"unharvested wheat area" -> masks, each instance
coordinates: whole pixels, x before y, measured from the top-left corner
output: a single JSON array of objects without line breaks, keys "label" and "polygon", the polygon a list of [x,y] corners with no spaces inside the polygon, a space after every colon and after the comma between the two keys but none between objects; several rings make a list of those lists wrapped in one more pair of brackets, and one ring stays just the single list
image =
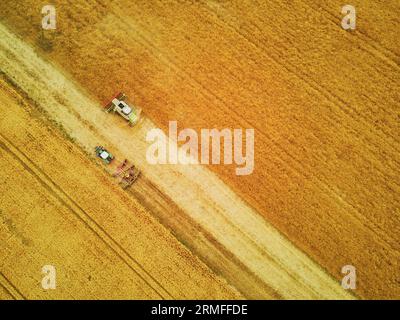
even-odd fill
[{"label": "unharvested wheat area", "polygon": [[[400,48],[398,38],[400,23],[400,3],[396,1],[353,1],[357,16],[356,30],[344,30],[341,25],[343,3],[339,1],[141,1],[65,0],[51,2],[56,10],[56,29],[43,31],[41,10],[46,3],[36,0],[16,1],[2,0],[0,4],[0,177],[0,299],[398,299],[400,295],[400,192],[399,119]],[[146,132],[159,127],[168,135],[168,121],[177,121],[179,129],[226,128],[254,128],[254,170],[250,175],[237,176],[233,165],[151,165],[146,158]],[[142,110],[140,121],[131,126],[118,114],[104,112],[104,102],[121,91]],[[142,173],[124,189],[115,173],[125,158]],[[43,265],[56,266],[57,289],[47,291],[41,286]],[[355,289],[346,290],[341,286],[342,266],[354,265],[357,277]],[[94,147],[102,145],[115,157],[110,164],[95,155]]]}]

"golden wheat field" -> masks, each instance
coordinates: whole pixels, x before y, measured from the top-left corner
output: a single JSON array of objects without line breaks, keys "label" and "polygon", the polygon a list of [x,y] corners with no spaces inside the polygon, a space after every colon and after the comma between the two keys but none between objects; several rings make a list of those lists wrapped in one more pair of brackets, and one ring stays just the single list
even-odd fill
[{"label": "golden wheat field", "polygon": [[[72,0],[54,1],[57,25],[55,30],[43,30],[41,9],[46,3],[35,0],[16,1],[2,0],[0,4],[0,159],[1,163],[0,206],[0,299],[400,299],[400,166],[399,121],[400,47],[398,39],[400,8],[399,1],[353,1],[358,16],[355,30],[343,30],[342,25],[341,1],[289,1],[138,1]],[[254,171],[247,175],[235,175],[235,164],[186,165],[182,164],[151,165],[145,156],[149,146],[145,134],[159,127],[168,136],[169,121],[177,121],[178,129],[229,128],[254,129]],[[101,105],[120,90],[144,110],[141,121],[132,128],[119,117],[105,113]],[[129,189],[122,189],[113,174],[122,159],[128,159],[140,169],[141,175]],[[55,265],[57,272],[57,290],[42,289],[42,266]],[[347,265],[355,266],[357,288],[342,288],[343,268]],[[93,152],[95,145],[104,145],[114,154],[116,160],[108,166],[102,163]]]}]

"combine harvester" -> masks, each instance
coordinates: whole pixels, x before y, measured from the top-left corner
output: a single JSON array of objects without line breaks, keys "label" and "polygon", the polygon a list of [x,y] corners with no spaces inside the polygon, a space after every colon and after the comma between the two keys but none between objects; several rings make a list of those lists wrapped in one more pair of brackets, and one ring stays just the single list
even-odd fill
[{"label": "combine harvester", "polygon": [[140,119],[140,115],[142,110],[138,107],[132,104],[127,102],[127,96],[121,92],[116,95],[105,105],[105,109],[107,113],[112,111],[117,113],[125,119],[127,120],[130,126],[134,126],[138,123]]}]

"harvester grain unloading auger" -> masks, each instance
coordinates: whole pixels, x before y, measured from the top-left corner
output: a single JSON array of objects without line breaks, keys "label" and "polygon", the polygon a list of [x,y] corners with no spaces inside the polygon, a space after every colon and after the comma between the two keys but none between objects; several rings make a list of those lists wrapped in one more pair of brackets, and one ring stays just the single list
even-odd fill
[{"label": "harvester grain unloading auger", "polygon": [[141,118],[140,116],[142,110],[138,107],[131,103],[128,103],[126,95],[124,93],[120,92],[113,97],[105,106],[105,109],[107,113],[112,111],[117,113],[121,116],[126,120],[127,120],[130,126],[133,126],[137,124]]}]

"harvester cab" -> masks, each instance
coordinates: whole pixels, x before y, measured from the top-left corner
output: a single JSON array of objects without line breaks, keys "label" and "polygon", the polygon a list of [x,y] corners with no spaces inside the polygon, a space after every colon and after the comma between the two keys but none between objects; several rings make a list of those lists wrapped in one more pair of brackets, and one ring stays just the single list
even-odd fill
[{"label": "harvester cab", "polygon": [[128,103],[126,95],[123,93],[119,93],[113,97],[112,100],[105,105],[106,112],[110,112],[112,111],[117,113],[121,116],[128,121],[130,126],[133,126],[138,123],[140,119],[141,109],[131,103]]},{"label": "harvester cab", "polygon": [[101,159],[102,159],[103,162],[107,164],[110,164],[111,162],[114,158],[115,157],[104,148],[105,147],[100,146],[96,146],[95,151],[96,155]]}]

